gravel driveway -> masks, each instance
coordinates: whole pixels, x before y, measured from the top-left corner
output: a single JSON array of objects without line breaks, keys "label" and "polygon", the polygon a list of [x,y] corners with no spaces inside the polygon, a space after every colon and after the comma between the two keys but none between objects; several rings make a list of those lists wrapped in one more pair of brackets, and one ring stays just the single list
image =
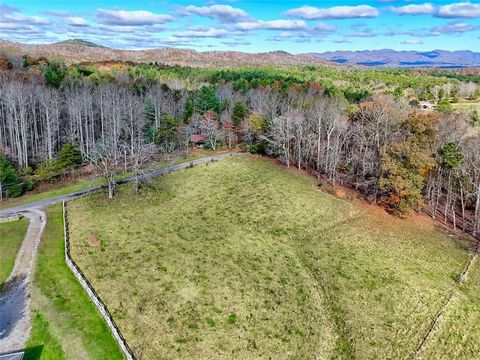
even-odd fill
[{"label": "gravel driveway", "polygon": [[23,349],[29,337],[31,328],[29,301],[29,284],[31,280],[34,261],[37,250],[46,222],[46,216],[41,210],[31,210],[22,214],[28,218],[30,222],[26,235],[17,255],[14,267],[9,277],[4,285],[3,291],[0,295],[0,353]]}]

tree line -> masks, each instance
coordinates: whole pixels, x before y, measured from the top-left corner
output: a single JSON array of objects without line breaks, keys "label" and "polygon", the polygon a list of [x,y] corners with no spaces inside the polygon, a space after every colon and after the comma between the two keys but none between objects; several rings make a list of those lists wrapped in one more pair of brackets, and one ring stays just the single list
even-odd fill
[{"label": "tree line", "polygon": [[[249,88],[238,87],[227,80],[216,79],[214,85],[204,82],[192,88],[177,80],[141,82],[125,73],[119,73],[113,81],[96,81],[70,76],[57,66],[48,66],[42,78],[14,72],[2,72],[0,82],[0,159],[2,195],[16,196],[34,186],[34,181],[42,181],[89,162],[98,174],[107,180],[110,198],[114,196],[115,176],[121,170],[133,171],[137,191],[141,184],[143,167],[158,153],[170,153],[190,147],[193,135],[201,135],[207,148],[243,146],[251,152],[277,157],[286,165],[308,170],[327,180],[334,186],[340,184],[354,187],[372,201],[385,203],[392,211],[403,214],[412,209],[424,209],[434,218],[478,236],[480,205],[480,141],[478,128],[468,114],[454,112],[447,108],[440,112],[425,112],[414,109],[403,95],[378,92],[359,101],[348,101],[343,93],[328,91],[318,83],[291,84],[287,87],[278,81]],[[220,74],[236,82],[242,80],[228,72]]]}]

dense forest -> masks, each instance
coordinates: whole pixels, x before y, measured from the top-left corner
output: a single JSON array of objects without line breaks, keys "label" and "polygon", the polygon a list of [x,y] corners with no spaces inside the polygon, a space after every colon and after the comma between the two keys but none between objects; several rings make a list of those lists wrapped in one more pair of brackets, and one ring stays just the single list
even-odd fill
[{"label": "dense forest", "polygon": [[[222,70],[119,62],[70,65],[44,59],[23,58],[20,66],[11,66],[0,73],[0,184],[2,197],[17,197],[41,182],[52,180],[88,163],[109,183],[109,197],[114,196],[114,178],[118,172],[127,170],[138,176],[135,189],[139,190],[142,170],[158,153],[168,154],[187,149],[200,134],[204,147],[211,149],[240,146],[251,152],[276,157],[286,165],[305,169],[326,180],[334,187],[340,184],[355,188],[371,201],[385,204],[393,212],[402,215],[412,210],[422,210],[448,225],[478,236],[480,216],[480,117],[477,111],[453,111],[452,102],[477,100],[480,94],[477,77],[446,75],[440,72],[414,73],[408,70],[379,70],[339,69],[323,66],[296,66],[280,68],[239,68]],[[427,100],[436,110],[418,109],[418,103]]]}]

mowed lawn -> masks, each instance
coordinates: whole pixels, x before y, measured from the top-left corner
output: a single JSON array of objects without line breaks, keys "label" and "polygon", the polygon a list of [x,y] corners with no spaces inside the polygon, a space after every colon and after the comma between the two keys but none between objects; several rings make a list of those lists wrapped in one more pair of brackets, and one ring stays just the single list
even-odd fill
[{"label": "mowed lawn", "polygon": [[315,180],[307,175],[252,156],[238,156],[186,170],[157,179],[137,197],[130,186],[122,187],[113,201],[108,201],[104,193],[68,203],[73,256],[111,311],[122,332],[138,357],[150,359],[259,359],[326,359],[330,358],[385,359],[409,359],[422,340],[442,305],[452,292],[458,294],[458,307],[451,307],[444,320],[451,325],[428,343],[420,355],[450,358],[454,351],[457,358],[471,359],[479,356],[480,319],[477,276],[460,286],[457,281],[469,258],[465,243],[442,234],[428,221],[420,217],[407,220],[397,219],[373,207],[361,206],[335,198],[318,190]]},{"label": "mowed lawn", "polygon": [[64,246],[62,204],[50,207],[46,210],[47,222],[37,256],[34,277],[30,290],[31,291],[32,329],[25,356],[25,360],[56,360],[67,359],[71,360],[106,359],[123,359],[123,356],[104,320],[91,301],[66,264],[64,258]]},{"label": "mowed lawn", "polygon": [[28,228],[29,222],[27,218],[22,218],[18,221],[4,222],[0,223],[0,292],[4,282],[6,281],[13,269],[18,251],[23,241]]}]

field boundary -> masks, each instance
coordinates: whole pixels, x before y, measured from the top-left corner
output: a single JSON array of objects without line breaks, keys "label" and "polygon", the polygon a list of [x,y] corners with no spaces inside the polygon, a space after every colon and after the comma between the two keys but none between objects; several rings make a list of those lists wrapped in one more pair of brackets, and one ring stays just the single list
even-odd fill
[{"label": "field boundary", "polygon": [[[440,309],[436,316],[432,321],[430,326],[426,334],[410,358],[415,360],[421,352],[428,341],[434,336],[435,330],[439,325],[447,309],[450,305],[457,294],[458,289],[454,289],[452,293],[448,297],[446,301]],[[478,258],[478,247],[473,256],[471,256],[465,268],[459,276],[458,279],[458,284],[461,284],[468,280],[468,275],[471,269],[474,265]]]},{"label": "field boundary", "polygon": [[67,265],[71,270],[81,285],[87,293],[89,297],[100,313],[105,320],[110,330],[122,351],[128,360],[136,360],[132,350],[128,345],[126,341],[112,317],[107,307],[103,302],[83,273],[71,257],[70,252],[70,246],[68,226],[67,211],[66,201],[63,201],[63,215],[64,233],[65,255],[65,260]]},{"label": "field boundary", "polygon": [[425,335],[422,340],[413,353],[409,359],[416,359],[422,352],[428,341],[432,338],[435,333],[435,331],[439,325],[444,316],[444,314],[451,303],[453,298],[454,298],[455,294],[453,291],[447,298],[436,315],[431,322]]}]

